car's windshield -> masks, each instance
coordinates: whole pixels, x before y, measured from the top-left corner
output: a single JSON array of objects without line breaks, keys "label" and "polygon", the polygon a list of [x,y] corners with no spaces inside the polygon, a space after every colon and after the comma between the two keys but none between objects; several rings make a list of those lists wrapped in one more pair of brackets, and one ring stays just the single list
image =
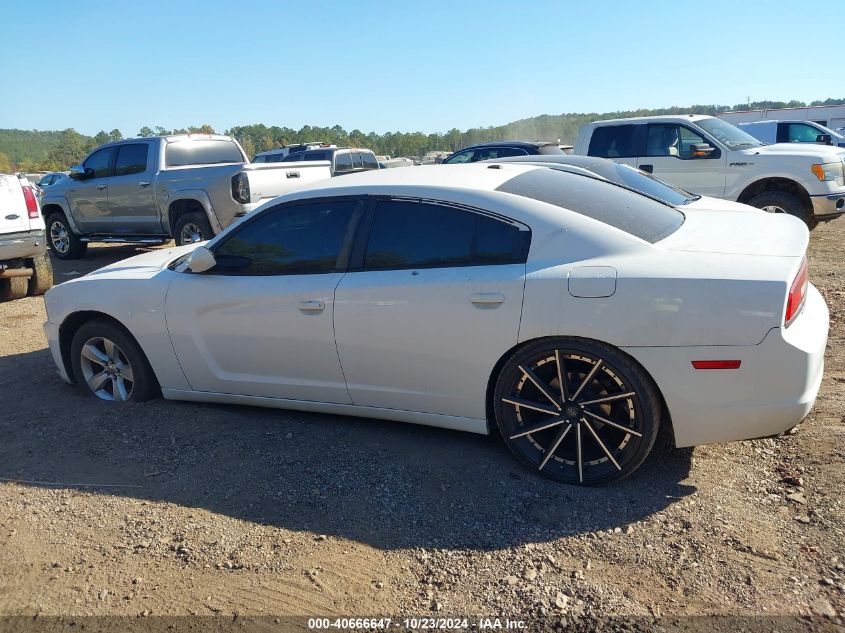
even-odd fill
[{"label": "car's windshield", "polygon": [[741,130],[735,126],[717,118],[709,118],[695,121],[696,125],[717,139],[731,150],[744,149],[765,145],[749,134]]},{"label": "car's windshield", "polygon": [[662,201],[672,206],[679,206],[687,204],[701,197],[671,185],[627,165],[608,161],[603,161],[584,168],[606,179]]}]

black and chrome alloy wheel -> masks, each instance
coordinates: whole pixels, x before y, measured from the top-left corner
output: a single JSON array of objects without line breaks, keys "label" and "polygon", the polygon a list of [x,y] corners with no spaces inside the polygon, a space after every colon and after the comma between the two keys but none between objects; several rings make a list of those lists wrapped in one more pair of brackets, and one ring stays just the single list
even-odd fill
[{"label": "black and chrome alloy wheel", "polygon": [[520,460],[544,476],[570,483],[586,485],[608,482],[628,475],[642,463],[654,444],[659,425],[660,407],[655,388],[640,367],[616,349],[596,342],[578,339],[540,341],[519,350],[505,365],[496,386],[495,407],[497,422],[507,444]]}]

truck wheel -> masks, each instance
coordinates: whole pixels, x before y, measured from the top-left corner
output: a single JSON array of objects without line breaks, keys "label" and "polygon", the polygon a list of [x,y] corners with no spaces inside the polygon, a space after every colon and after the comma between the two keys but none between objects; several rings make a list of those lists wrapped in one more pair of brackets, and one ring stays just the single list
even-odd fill
[{"label": "truck wheel", "polygon": [[48,245],[57,258],[64,260],[83,258],[87,250],[87,243],[81,241],[77,235],[71,229],[68,222],[63,213],[58,212],[49,215],[46,222],[47,228],[47,237]]},{"label": "truck wheel", "polygon": [[12,277],[14,278],[0,279],[0,301],[9,301],[24,298],[27,293],[27,285],[28,279],[24,277]]},{"label": "truck wheel", "polygon": [[815,218],[811,207],[807,205],[797,196],[789,192],[772,190],[774,191],[765,191],[753,197],[747,204],[774,213],[786,213],[794,216],[804,221],[811,230],[817,226],[818,222]]},{"label": "truck wheel", "polygon": [[33,296],[42,295],[53,286],[53,270],[49,255],[45,253],[30,260],[34,274],[28,281],[28,295]]},{"label": "truck wheel", "polygon": [[209,222],[203,213],[197,212],[188,212],[180,216],[175,224],[174,237],[177,246],[208,240],[213,236],[213,232]]}]

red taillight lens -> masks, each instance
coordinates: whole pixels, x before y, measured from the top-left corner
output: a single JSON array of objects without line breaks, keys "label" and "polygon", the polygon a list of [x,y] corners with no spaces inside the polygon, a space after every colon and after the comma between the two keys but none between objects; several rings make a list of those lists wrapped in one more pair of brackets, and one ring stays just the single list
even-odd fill
[{"label": "red taillight lens", "polygon": [[29,219],[37,219],[39,216],[38,203],[34,193],[31,187],[25,186],[22,189],[26,204]]},{"label": "red taillight lens", "polygon": [[785,325],[788,326],[796,318],[804,304],[806,297],[808,285],[808,265],[806,255],[802,260],[800,268],[796,276],[791,285],[787,301],[785,320]]}]

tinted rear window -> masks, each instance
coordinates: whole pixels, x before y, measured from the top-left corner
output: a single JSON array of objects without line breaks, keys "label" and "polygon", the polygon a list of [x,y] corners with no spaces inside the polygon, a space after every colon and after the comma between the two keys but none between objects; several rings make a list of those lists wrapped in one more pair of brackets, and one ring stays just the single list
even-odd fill
[{"label": "tinted rear window", "polygon": [[617,126],[610,126],[596,127],[593,131],[588,150],[588,156],[611,158],[636,156],[635,131],[635,125],[619,125]]},{"label": "tinted rear window", "polygon": [[235,143],[227,140],[190,140],[168,143],[166,150],[166,166],[175,167],[191,165],[202,165],[228,163],[238,163],[243,162],[243,156]]},{"label": "tinted rear window", "polygon": [[567,209],[617,228],[646,241],[653,243],[665,238],[679,228],[684,220],[683,214],[676,209],[609,183],[584,176],[548,169],[538,168],[515,177],[500,186],[496,190],[533,199]]}]

